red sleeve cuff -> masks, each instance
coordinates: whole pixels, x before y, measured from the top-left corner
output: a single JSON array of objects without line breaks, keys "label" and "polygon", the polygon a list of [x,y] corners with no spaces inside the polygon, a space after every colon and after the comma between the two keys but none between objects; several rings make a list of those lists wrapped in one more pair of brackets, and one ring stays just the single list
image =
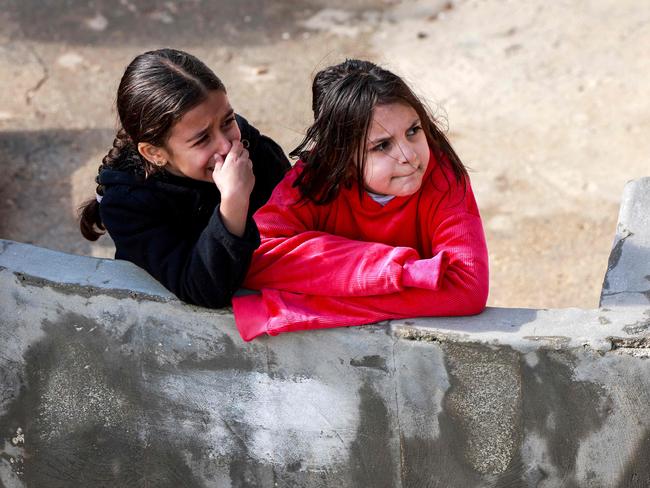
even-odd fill
[{"label": "red sleeve cuff", "polygon": [[232,301],[234,315],[237,328],[243,340],[249,341],[263,334],[267,333],[268,313],[261,294],[252,294],[249,295],[234,297]]}]

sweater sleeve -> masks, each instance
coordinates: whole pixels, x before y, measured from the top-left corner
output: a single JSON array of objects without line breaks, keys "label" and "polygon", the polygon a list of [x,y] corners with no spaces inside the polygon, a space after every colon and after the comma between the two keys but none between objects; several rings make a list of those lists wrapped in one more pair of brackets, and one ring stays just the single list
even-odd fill
[{"label": "sweater sleeve", "polygon": [[428,273],[440,275],[434,288],[407,287],[403,291],[380,295],[342,297],[294,293],[288,291],[266,288],[260,294],[238,297],[233,300],[233,308],[238,329],[245,340],[250,340],[264,333],[273,335],[283,332],[310,329],[368,324],[389,319],[428,316],[470,315],[480,313],[485,307],[488,291],[488,262],[486,245],[481,220],[469,182],[465,188],[461,187],[461,193],[455,192],[446,199],[448,203],[460,198],[455,204],[442,203],[430,218],[429,228],[433,238],[433,257],[444,253],[444,269],[437,267],[440,263],[423,263],[418,270],[410,270],[414,275],[408,279],[426,279]]},{"label": "sweater sleeve", "polygon": [[359,241],[318,231],[318,210],[314,204],[300,199],[297,188],[292,187],[298,170],[294,168],[276,188],[269,202],[254,215],[262,237],[260,247],[255,251],[250,269],[243,285],[247,288],[257,290],[268,288],[301,293],[331,296],[353,296],[378,295],[402,291],[404,286],[402,277],[405,263],[419,260],[417,250],[407,247],[396,247],[374,242]]},{"label": "sweater sleeve", "polygon": [[249,217],[243,238],[229,233],[220,218],[219,206],[216,207],[207,225],[198,235],[188,235],[188,229],[178,225],[178,220],[168,218],[174,210],[148,192],[141,192],[138,196],[126,189],[105,194],[101,207],[102,219],[116,245],[116,258],[128,260],[143,268],[180,299],[193,304],[215,308],[228,305],[235,290],[240,287],[254,250],[259,243],[259,235],[254,222]]}]

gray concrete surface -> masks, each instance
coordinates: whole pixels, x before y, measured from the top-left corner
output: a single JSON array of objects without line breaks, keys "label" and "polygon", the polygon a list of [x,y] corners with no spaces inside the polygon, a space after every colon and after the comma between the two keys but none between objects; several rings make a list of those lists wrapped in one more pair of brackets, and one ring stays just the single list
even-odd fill
[{"label": "gray concrete surface", "polygon": [[628,183],[625,188],[619,215],[614,244],[610,256],[601,294],[600,307],[647,304],[650,299],[650,259],[647,254],[650,247],[650,178],[642,178]]},{"label": "gray concrete surface", "polygon": [[[66,254],[10,241],[0,241],[0,456],[0,487],[156,486],[221,487],[531,487],[648,487],[650,482],[650,302],[638,300],[592,310],[570,309],[541,310],[490,308],[477,317],[399,320],[369,326],[287,334],[244,343],[238,336],[230,311],[187,306],[169,295],[159,284],[129,263]],[[649,230],[634,217],[647,215],[636,202],[647,206],[649,191],[646,179],[631,183],[620,215],[636,237]],[[617,290],[634,290],[645,267],[626,267],[616,281]],[[625,264],[626,247],[615,246],[608,276]],[[648,247],[635,257],[648,260]]]}]

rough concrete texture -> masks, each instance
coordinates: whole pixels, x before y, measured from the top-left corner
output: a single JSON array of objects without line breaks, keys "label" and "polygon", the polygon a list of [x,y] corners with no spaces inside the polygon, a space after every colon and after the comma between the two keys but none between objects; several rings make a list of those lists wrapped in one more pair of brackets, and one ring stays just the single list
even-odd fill
[{"label": "rough concrete texture", "polygon": [[650,260],[647,253],[650,248],[650,178],[642,178],[628,183],[625,188],[620,211],[613,248],[610,256],[601,294],[600,306],[643,305],[650,303]]},{"label": "rough concrete texture", "polygon": [[[321,487],[600,487],[625,488],[650,486],[650,302],[592,310],[489,309],[477,317],[399,320],[376,325],[264,337],[245,344],[239,337],[229,310],[213,311],[181,304],[145,273],[128,263],[70,255],[9,241],[0,241],[0,487],[156,486],[221,487],[280,486]],[[625,196],[647,203],[647,180],[641,180]],[[632,269],[627,270],[628,284],[617,281],[623,291],[637,282]],[[621,211],[622,219],[632,227],[634,211]],[[626,208],[639,209],[634,202],[625,201]]]}]

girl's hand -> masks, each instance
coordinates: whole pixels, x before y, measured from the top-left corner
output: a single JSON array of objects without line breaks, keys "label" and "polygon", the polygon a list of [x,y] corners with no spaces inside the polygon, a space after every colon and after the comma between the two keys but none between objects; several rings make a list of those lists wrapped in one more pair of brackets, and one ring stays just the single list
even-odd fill
[{"label": "girl's hand", "polygon": [[215,164],[212,176],[213,180],[220,192],[223,200],[236,196],[243,198],[249,199],[251,193],[255,182],[255,178],[252,169],[252,163],[249,157],[249,152],[240,141],[234,141],[224,161],[224,159],[217,153],[212,157]]},{"label": "girl's hand", "polygon": [[403,269],[402,282],[405,287],[409,287],[422,288],[432,290],[436,290],[440,289],[445,272],[449,262],[449,258],[446,252],[443,250],[433,257],[428,259],[423,259],[411,261],[404,264]]},{"label": "girl's hand", "polygon": [[213,157],[215,166],[212,177],[221,195],[220,213],[224,224],[228,231],[235,235],[242,237],[244,233],[249,205],[249,199],[255,182],[255,178],[252,169],[252,164],[248,152],[240,141],[235,141],[225,159],[216,153]]}]

